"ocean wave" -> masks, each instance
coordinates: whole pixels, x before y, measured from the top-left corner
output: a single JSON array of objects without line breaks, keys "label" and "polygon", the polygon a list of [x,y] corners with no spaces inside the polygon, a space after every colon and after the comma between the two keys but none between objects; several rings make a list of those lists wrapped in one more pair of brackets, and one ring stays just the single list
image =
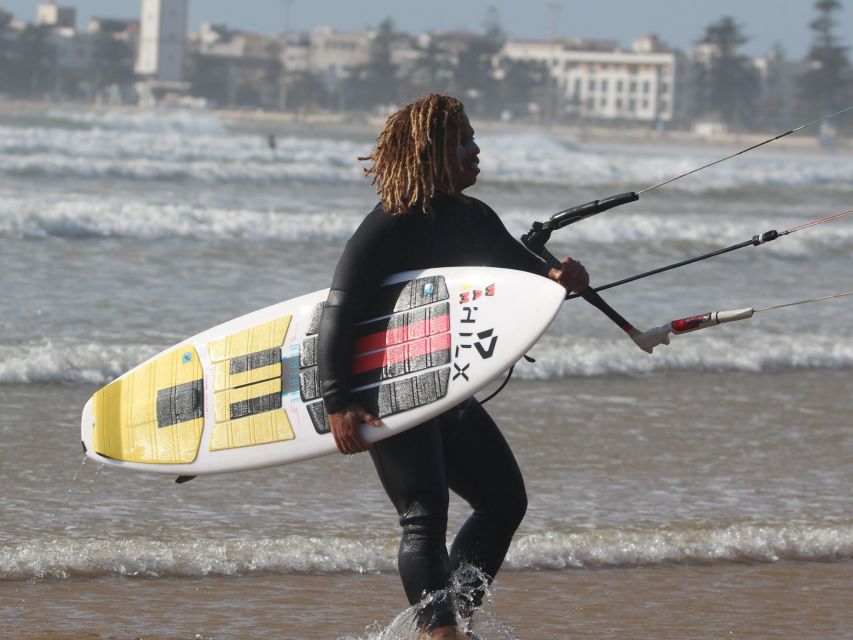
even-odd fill
[{"label": "ocean wave", "polygon": [[[723,157],[727,152],[716,149],[663,147],[622,147],[614,145],[603,147],[588,146],[579,148],[565,145],[544,132],[530,132],[525,134],[511,135],[477,136],[481,149],[481,165],[485,179],[490,180],[589,186],[594,185],[633,185],[641,189],[679,176]],[[761,186],[766,188],[815,186],[849,190],[849,163],[830,155],[815,153],[798,153],[781,151],[757,153],[719,165],[670,184],[668,188],[690,192],[721,191]]]},{"label": "ocean wave", "polygon": [[226,133],[227,129],[216,113],[202,110],[178,109],[163,108],[151,110],[114,110],[80,111],[61,109],[53,110],[48,114],[50,118],[86,125],[91,128],[110,130],[121,132],[142,132],[156,134],[166,133],[201,134],[211,134],[218,135]]},{"label": "ocean wave", "polygon": [[38,178],[119,179],[141,181],[177,181],[270,183],[285,180],[330,183],[348,183],[364,180],[362,169],[356,158],[367,151],[365,145],[350,141],[281,136],[274,154],[268,149],[266,140],[259,136],[208,133],[189,136],[177,131],[169,131],[154,135],[146,132],[101,130],[23,129],[0,127],[0,170],[12,175]]},{"label": "ocean wave", "polygon": [[[361,180],[363,164],[356,159],[368,152],[368,145],[350,139],[280,135],[276,149],[271,151],[264,136],[224,132],[218,123],[191,115],[159,120],[154,115],[75,116],[98,124],[87,130],[0,127],[0,171],[32,177],[119,178],[130,180],[187,180],[259,183],[286,180],[351,183]],[[516,135],[485,134],[480,136],[482,177],[486,182],[558,185],[567,187],[614,186],[639,188],[667,180],[719,158],[714,149],[690,148],[571,147],[560,143],[544,132],[523,132]],[[759,153],[714,167],[671,184],[669,189],[693,192],[719,192],[760,187],[765,189],[810,187],[850,192],[849,163],[829,154],[776,152]]]},{"label": "ocean wave", "polygon": [[[747,215],[730,214],[711,218],[703,214],[655,213],[633,211],[629,209],[615,210],[588,219],[552,236],[552,243],[566,242],[576,246],[580,243],[595,245],[617,246],[626,243],[634,243],[649,246],[675,246],[685,259],[693,251],[717,249],[745,241],[774,229],[780,232],[798,225],[837,212],[764,212]],[[770,253],[791,256],[803,256],[830,251],[850,251],[853,247],[853,224],[845,224],[843,219],[837,223],[817,226],[784,236],[767,244]],[[528,210],[509,210],[501,216],[508,229],[518,235],[528,230],[533,220],[541,219],[541,214]]]},{"label": "ocean wave", "polygon": [[[637,376],[662,375],[684,372],[781,372],[793,370],[853,370],[853,339],[830,335],[771,335],[750,333],[728,334],[723,337],[671,336],[671,345],[659,347],[651,357],[638,349],[626,338],[613,339],[545,337],[530,351],[536,363],[520,362],[514,371],[517,379],[536,380],[557,380],[576,377]],[[91,342],[52,341],[48,340],[14,345],[0,345],[0,384],[70,383],[75,384],[104,385],[169,345],[130,344],[126,345]]]},{"label": "ocean wave", "polygon": [[[280,538],[236,539],[155,540],[150,538],[122,539],[38,539],[0,545],[0,580],[19,580],[109,576],[173,577],[240,576],[267,573],[334,574],[396,571],[397,539],[356,540],[339,537],[312,537],[292,535]],[[830,561],[853,558],[853,524],[764,524],[740,523],[724,525],[673,525],[644,529],[597,529],[567,532],[553,531],[519,536],[512,544],[504,567],[510,570],[554,570],[593,567],[629,567],[678,563],[773,562],[781,560]]]},{"label": "ocean wave", "polygon": [[353,206],[352,212],[340,213],[319,210],[317,203],[308,198],[301,202],[297,195],[287,205],[294,212],[206,207],[188,204],[152,204],[114,199],[91,199],[71,198],[58,202],[53,199],[34,196],[29,198],[0,198],[0,237],[31,238],[53,237],[70,238],[103,238],[110,237],[147,239],[174,238],[212,239],[230,241],[263,240],[298,241],[348,238],[363,218],[364,212]]},{"label": "ocean wave", "polygon": [[18,345],[0,345],[0,384],[70,383],[102,386],[161,350],[162,347],[147,345],[120,345],[91,342],[83,343],[56,342],[48,340]]},{"label": "ocean wave", "polygon": [[553,532],[523,536],[511,547],[507,560],[508,567],[530,569],[561,569],[573,567],[628,567],[665,564],[737,562],[749,561],[768,562],[788,560],[828,561],[853,558],[853,524],[826,525],[790,524],[784,525],[732,524],[723,526],[672,526],[646,530],[607,529],[568,533]]},{"label": "ocean wave", "polygon": [[292,536],[279,539],[164,541],[145,539],[97,540],[59,540],[35,541],[0,547],[0,579],[61,578],[76,576],[115,575],[160,577],[222,575],[241,575],[265,572],[292,573],[360,573],[392,570],[396,565],[392,542],[360,541]]},{"label": "ocean wave", "polygon": [[[70,238],[90,238],[111,237],[151,239],[174,238],[213,239],[227,241],[264,240],[294,241],[317,240],[339,240],[348,238],[364,217],[368,203],[342,200],[331,203],[297,192],[286,202],[286,208],[266,209],[212,207],[189,203],[157,204],[112,197],[96,198],[74,195],[58,200],[50,194],[21,197],[0,195],[0,237],[27,238],[55,237]],[[808,215],[774,217],[763,213],[754,217],[730,216],[711,220],[704,216],[614,211],[585,221],[564,235],[556,234],[553,239],[554,245],[564,240],[574,245],[613,246],[628,243],[665,247],[671,245],[683,256],[740,242],[774,228],[780,230],[810,220]],[[782,238],[760,249],[765,256],[806,257],[853,250],[853,225],[840,223],[812,228]],[[511,233],[519,237],[542,212],[512,209],[501,216]]]},{"label": "ocean wave", "polygon": [[710,372],[715,373],[738,372],[780,372],[792,370],[844,370],[853,368],[853,338],[813,333],[790,335],[746,332],[735,335],[728,333],[722,337],[708,336],[670,336],[671,345],[657,347],[653,355],[645,354],[633,345],[627,337],[617,340],[590,338],[554,338],[546,336],[531,350],[530,355],[536,359],[535,363],[520,363],[515,370],[517,378],[532,380],[552,380],[572,377],[639,376],[684,372]]}]

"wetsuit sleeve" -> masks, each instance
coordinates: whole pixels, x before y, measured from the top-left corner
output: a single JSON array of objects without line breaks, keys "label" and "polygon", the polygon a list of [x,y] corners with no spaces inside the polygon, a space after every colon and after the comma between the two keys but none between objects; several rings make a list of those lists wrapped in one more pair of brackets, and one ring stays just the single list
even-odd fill
[{"label": "wetsuit sleeve", "polygon": [[395,220],[377,208],[367,216],[348,242],[338,263],[321,320],[318,341],[318,371],[321,382],[321,390],[327,412],[332,413],[342,410],[350,404],[351,374],[354,338],[354,326],[362,311],[364,302],[390,272],[388,266],[390,262],[388,247],[394,245],[384,242],[394,227]]},{"label": "wetsuit sleeve", "polygon": [[495,212],[484,203],[477,201],[478,205],[482,208],[490,234],[493,248],[491,253],[489,265],[519,270],[547,277],[549,267],[541,258],[530,251],[518,240],[511,235]]}]

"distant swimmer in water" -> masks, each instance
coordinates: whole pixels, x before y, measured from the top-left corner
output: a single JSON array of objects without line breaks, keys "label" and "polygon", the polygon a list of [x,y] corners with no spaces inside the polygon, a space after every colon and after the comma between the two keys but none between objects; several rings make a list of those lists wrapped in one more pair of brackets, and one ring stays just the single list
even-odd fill
[{"label": "distant swimmer in water", "polygon": [[271,133],[267,135],[267,143],[270,150],[273,156],[277,155],[276,154],[277,144],[277,140],[275,134]]},{"label": "distant swimmer in water", "polygon": [[[460,101],[447,95],[431,94],[415,101],[390,115],[368,160],[373,164],[365,172],[372,176],[381,200],[350,238],[337,266],[321,322],[318,362],[324,400],[332,433],[340,453],[353,454],[368,449],[383,486],[397,512],[402,531],[397,563],[408,601],[417,607],[418,628],[430,639],[458,638],[456,613],[469,616],[481,600],[486,586],[499,570],[513,536],[526,511],[527,500],[523,479],[510,447],[485,409],[474,398],[416,427],[370,445],[360,436],[360,424],[380,425],[378,418],[353,401],[351,369],[355,324],[360,308],[375,294],[382,280],[392,273],[443,266],[481,265],[517,269],[551,278],[570,291],[582,291],[590,281],[582,264],[567,257],[559,269],[552,269],[509,234],[495,212],[486,204],[462,193],[477,180],[480,149],[474,139],[474,131]],[[448,550],[446,544],[449,488],[469,503],[473,511]],[[449,589],[452,572],[463,565],[474,565],[482,574],[470,586],[474,605],[466,608]]]}]

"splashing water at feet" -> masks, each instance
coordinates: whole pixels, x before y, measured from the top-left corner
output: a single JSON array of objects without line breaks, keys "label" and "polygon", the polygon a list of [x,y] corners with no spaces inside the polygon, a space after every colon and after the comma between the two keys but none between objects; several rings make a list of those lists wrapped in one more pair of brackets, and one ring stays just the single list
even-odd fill
[{"label": "splashing water at feet", "polygon": [[457,622],[457,639],[462,640],[517,640],[510,625],[500,622],[490,609],[494,603],[494,593],[486,575],[482,571],[470,564],[465,564],[458,568],[451,577],[450,586],[446,589],[425,595],[419,603],[402,611],[384,628],[377,622],[367,628],[364,636],[346,636],[338,640],[429,640],[429,634],[420,630],[418,622],[421,612],[428,610],[436,604],[449,599],[453,601]]}]

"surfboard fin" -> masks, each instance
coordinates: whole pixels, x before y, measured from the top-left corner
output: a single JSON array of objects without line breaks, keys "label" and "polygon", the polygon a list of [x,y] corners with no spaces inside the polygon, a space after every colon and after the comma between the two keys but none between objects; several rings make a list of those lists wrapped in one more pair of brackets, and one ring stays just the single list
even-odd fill
[{"label": "surfboard fin", "polygon": [[178,476],[175,481],[175,483],[180,484],[186,483],[187,482],[193,479],[198,476],[192,475],[181,475],[183,476]]}]

